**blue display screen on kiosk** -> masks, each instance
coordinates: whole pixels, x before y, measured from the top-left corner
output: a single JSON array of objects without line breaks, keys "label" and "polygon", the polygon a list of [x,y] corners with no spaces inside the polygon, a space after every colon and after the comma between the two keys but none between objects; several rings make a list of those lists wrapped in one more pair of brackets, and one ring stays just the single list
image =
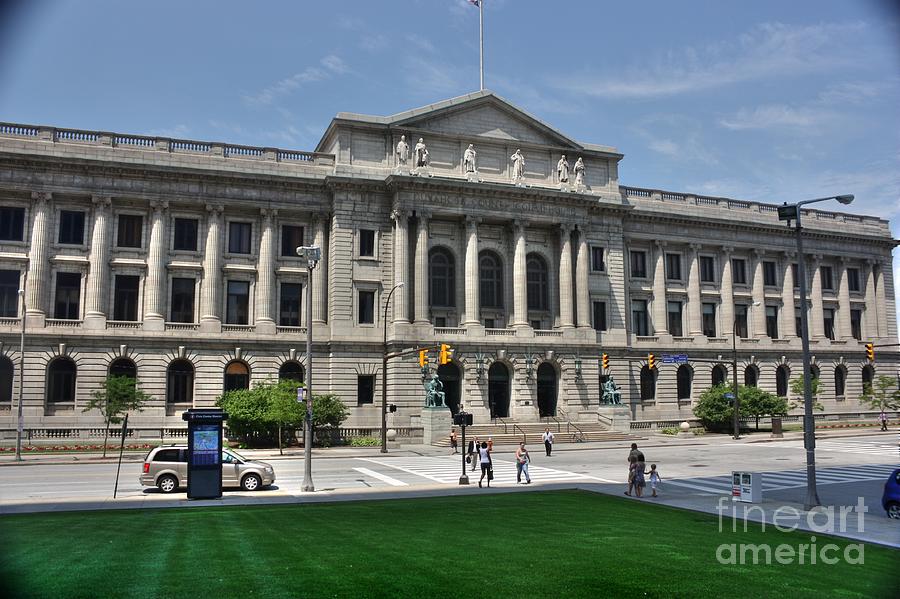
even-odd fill
[{"label": "blue display screen on kiosk", "polygon": [[221,449],[219,441],[220,437],[220,426],[213,424],[195,424],[192,428],[192,441],[191,464],[195,466],[216,466],[221,464]]}]

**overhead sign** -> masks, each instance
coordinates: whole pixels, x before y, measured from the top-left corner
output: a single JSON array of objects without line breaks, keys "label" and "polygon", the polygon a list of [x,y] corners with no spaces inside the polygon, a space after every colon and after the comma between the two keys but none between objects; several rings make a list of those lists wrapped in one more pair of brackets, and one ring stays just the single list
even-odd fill
[{"label": "overhead sign", "polygon": [[664,354],[663,357],[663,363],[672,364],[684,364],[688,363],[688,354]]},{"label": "overhead sign", "polygon": [[778,216],[780,220],[797,220],[797,205],[783,205],[778,207]]}]

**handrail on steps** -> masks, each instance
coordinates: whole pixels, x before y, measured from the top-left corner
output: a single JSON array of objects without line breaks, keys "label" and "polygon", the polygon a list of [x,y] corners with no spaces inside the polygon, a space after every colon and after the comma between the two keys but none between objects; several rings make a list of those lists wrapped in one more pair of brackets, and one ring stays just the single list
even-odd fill
[{"label": "handrail on steps", "polygon": [[502,425],[503,425],[504,429],[504,434],[508,434],[508,426],[505,420],[501,417],[497,415],[494,415],[493,419],[492,417],[492,422],[495,423],[499,420]]},{"label": "handrail on steps", "polygon": [[526,434],[525,430],[518,426],[518,424],[514,423],[513,422],[514,434],[517,430],[522,433],[522,442],[526,444]]}]

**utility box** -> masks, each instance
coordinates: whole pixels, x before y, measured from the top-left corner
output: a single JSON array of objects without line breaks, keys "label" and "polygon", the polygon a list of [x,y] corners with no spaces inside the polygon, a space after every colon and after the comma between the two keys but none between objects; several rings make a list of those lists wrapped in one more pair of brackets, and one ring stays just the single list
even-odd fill
[{"label": "utility box", "polygon": [[751,503],[758,503],[762,501],[762,478],[760,473],[740,471],[733,471],[732,476],[732,500],[735,501]]},{"label": "utility box", "polygon": [[227,418],[227,414],[219,408],[205,409],[190,409],[181,416],[188,424],[187,495],[189,499],[215,499],[222,497],[222,469],[223,423]]}]

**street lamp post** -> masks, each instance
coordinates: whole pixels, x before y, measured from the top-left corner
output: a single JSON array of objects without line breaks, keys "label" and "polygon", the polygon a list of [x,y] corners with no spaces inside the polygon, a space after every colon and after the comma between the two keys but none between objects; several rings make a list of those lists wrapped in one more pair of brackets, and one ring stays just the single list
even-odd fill
[{"label": "street lamp post", "polygon": [[834,199],[842,204],[849,205],[855,196],[848,194],[803,201],[793,204],[784,203],[778,210],[779,218],[788,221],[788,226],[791,227],[791,221],[795,221],[794,227],[798,259],[798,269],[801,325],[800,332],[802,347],[804,403],[804,444],[806,452],[807,472],[807,493],[804,505],[805,509],[811,509],[820,503],[816,487],[815,454],[815,429],[813,413],[812,388],[810,377],[811,362],[809,348],[806,271],[802,237],[801,218],[801,207],[805,205]]},{"label": "street lamp post", "polygon": [[313,335],[312,316],[312,293],[313,287],[312,272],[321,258],[321,249],[316,246],[302,246],[295,249],[298,255],[307,261],[307,283],[306,310],[307,332],[306,355],[307,366],[306,379],[306,416],[304,422],[304,478],[301,490],[305,492],[314,492],[315,488],[312,480],[311,457],[312,437],[313,367],[312,344]]},{"label": "street lamp post", "polygon": [[382,389],[381,416],[381,453],[387,453],[387,406],[386,373],[388,358],[387,331],[387,315],[392,296],[395,290],[405,285],[402,281],[393,286],[389,293],[384,307],[383,328],[383,352],[382,375],[381,385]]},{"label": "street lamp post", "polygon": [[21,307],[20,359],[19,368],[19,382],[17,408],[17,419],[16,440],[15,461],[22,461],[21,451],[24,428],[23,405],[24,376],[25,354],[25,341],[26,319],[25,297],[24,282],[23,283],[23,289],[18,290]]}]

